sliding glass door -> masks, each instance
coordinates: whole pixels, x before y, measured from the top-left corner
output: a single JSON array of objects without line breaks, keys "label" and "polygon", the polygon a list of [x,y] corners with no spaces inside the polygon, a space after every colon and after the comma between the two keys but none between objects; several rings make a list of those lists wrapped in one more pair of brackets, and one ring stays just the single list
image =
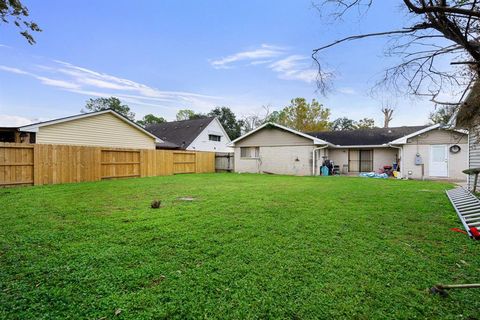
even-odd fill
[{"label": "sliding glass door", "polygon": [[373,149],[349,149],[348,153],[349,159],[349,172],[369,172],[373,171]]}]

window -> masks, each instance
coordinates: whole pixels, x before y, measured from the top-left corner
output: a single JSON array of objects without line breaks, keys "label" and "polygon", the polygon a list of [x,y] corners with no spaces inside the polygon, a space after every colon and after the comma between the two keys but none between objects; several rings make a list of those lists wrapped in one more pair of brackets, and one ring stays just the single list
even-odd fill
[{"label": "window", "polygon": [[242,147],[240,148],[241,154],[241,158],[259,158],[259,147]]},{"label": "window", "polygon": [[212,134],[209,134],[209,140],[211,141],[215,141],[220,142],[221,140],[221,136]]},{"label": "window", "polygon": [[349,149],[348,155],[349,167],[349,172],[369,172],[373,171],[373,150],[361,149]]}]

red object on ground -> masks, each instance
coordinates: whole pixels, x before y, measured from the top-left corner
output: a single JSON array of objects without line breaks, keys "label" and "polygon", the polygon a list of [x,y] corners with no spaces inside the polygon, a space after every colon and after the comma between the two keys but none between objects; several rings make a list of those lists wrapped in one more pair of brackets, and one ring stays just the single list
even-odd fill
[{"label": "red object on ground", "polygon": [[472,235],[476,240],[480,240],[480,231],[475,227],[470,227],[470,232]]},{"label": "red object on ground", "polygon": [[465,231],[458,228],[452,228],[449,230],[456,232],[462,233],[467,235],[469,234]]}]

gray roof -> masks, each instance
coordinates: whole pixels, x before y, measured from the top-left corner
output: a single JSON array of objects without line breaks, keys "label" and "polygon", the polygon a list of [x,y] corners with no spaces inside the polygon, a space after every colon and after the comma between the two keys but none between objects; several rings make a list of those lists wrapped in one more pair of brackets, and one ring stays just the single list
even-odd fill
[{"label": "gray roof", "polygon": [[335,145],[351,146],[374,145],[382,145],[428,127],[429,126],[401,126],[403,127],[380,128],[364,129],[337,131],[307,132],[305,133],[318,138],[324,140]]},{"label": "gray roof", "polygon": [[167,122],[159,124],[154,124],[148,125],[145,129],[169,144],[169,146],[161,144],[157,144],[158,148],[164,146],[167,148],[171,148],[175,145],[182,149],[186,149],[203,130],[213,121],[214,117],[206,117],[197,119],[179,121]]},{"label": "gray roof", "polygon": [[181,149],[180,146],[174,143],[164,140],[162,141],[164,142],[160,142],[156,143],[156,148],[159,149]]}]

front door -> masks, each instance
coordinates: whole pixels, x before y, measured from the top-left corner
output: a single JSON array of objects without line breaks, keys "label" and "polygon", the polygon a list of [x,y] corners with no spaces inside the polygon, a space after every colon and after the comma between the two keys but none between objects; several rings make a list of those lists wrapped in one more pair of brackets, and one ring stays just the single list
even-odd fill
[{"label": "front door", "polygon": [[430,164],[429,175],[433,177],[448,177],[448,160],[447,145],[432,145],[430,152]]}]

